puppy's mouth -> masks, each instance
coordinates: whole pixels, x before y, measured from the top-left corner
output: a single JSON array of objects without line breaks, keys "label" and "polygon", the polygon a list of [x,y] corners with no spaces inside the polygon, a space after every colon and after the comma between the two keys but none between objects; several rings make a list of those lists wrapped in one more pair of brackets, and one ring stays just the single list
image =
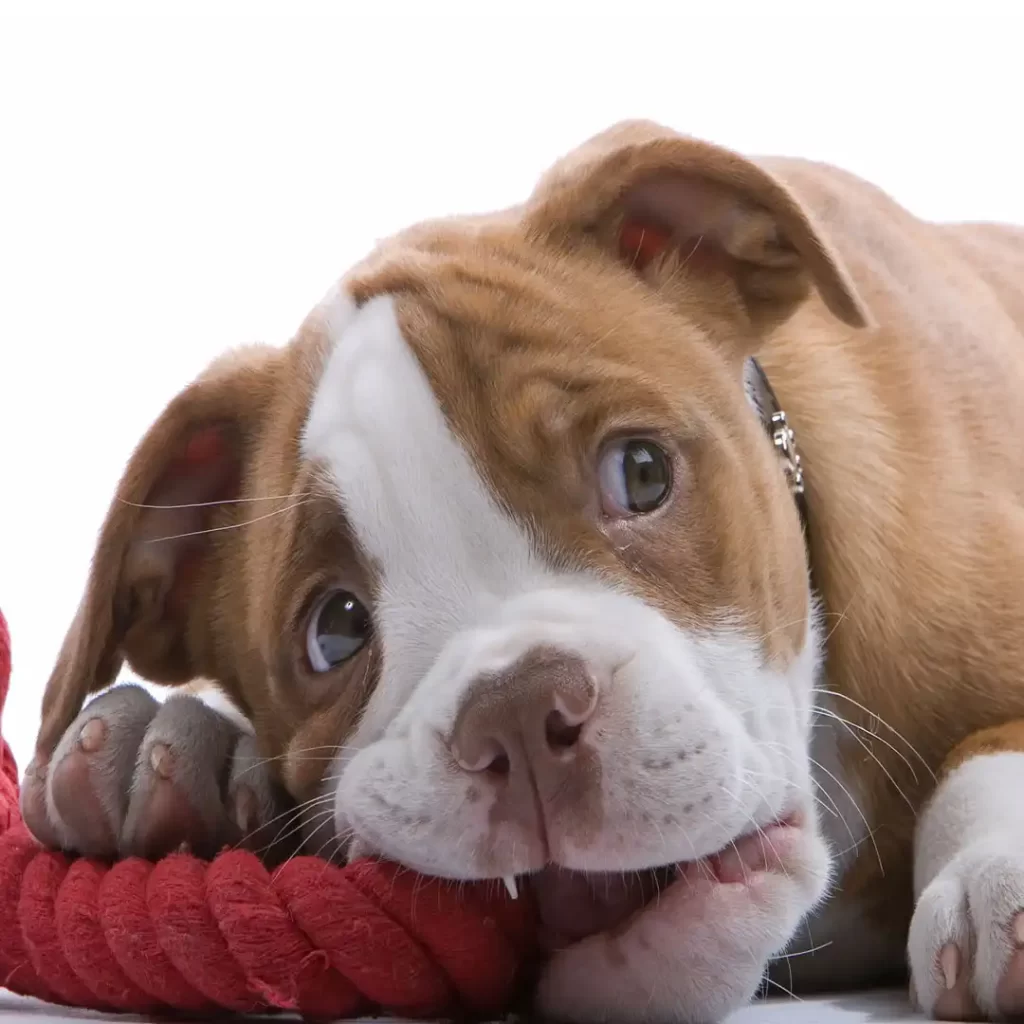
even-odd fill
[{"label": "puppy's mouth", "polygon": [[757,872],[766,870],[776,858],[776,848],[798,824],[795,815],[736,838],[720,851],[700,859],[631,872],[583,872],[550,865],[529,878],[529,885],[538,909],[542,947],[549,952],[558,951],[600,933],[624,932],[643,911],[653,904],[673,885],[718,884],[744,884]]},{"label": "puppy's mouth", "polygon": [[615,931],[625,926],[634,916],[656,900],[660,894],[676,881],[678,866],[666,866],[629,873],[588,873],[570,870],[553,865],[532,876],[530,883],[539,913],[541,946],[549,951],[557,951],[598,933]]}]

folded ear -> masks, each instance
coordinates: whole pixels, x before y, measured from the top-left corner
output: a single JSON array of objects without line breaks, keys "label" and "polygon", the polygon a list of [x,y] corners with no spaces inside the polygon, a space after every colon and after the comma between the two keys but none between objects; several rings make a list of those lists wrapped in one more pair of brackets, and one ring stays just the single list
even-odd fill
[{"label": "folded ear", "polygon": [[277,353],[272,349],[245,349],[219,361],[171,402],[137,447],[120,482],[99,536],[86,589],[45,690],[37,749],[47,757],[80,710],[87,696],[111,684],[125,660],[144,678],[157,683],[180,684],[204,673],[199,661],[213,571],[211,566],[221,527],[232,525],[242,513],[234,500],[242,493],[248,452],[262,424],[272,396],[273,369]]},{"label": "folded ear", "polygon": [[597,136],[562,160],[542,179],[526,209],[530,228],[570,245],[583,234],[597,239],[610,255],[626,263],[661,289],[672,282],[731,288],[756,329],[763,330],[783,322],[815,287],[833,315],[855,328],[868,325],[869,317],[850,277],[808,213],[784,185],[756,163],[715,145],[684,137],[647,121],[624,122]]}]

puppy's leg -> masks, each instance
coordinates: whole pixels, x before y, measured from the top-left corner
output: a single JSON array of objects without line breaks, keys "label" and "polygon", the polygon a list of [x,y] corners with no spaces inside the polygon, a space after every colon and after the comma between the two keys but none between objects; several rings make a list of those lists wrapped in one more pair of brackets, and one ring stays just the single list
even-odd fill
[{"label": "puppy's leg", "polygon": [[21,810],[30,829],[44,844],[91,856],[139,855],[154,859],[183,846],[208,857],[226,845],[243,845],[258,851],[273,844],[274,833],[287,831],[286,821],[273,822],[288,804],[272,777],[269,764],[258,756],[253,739],[239,723],[194,698],[174,695],[161,705],[139,686],[120,686],[105,692],[87,706],[64,734],[48,764],[33,764],[26,774]]},{"label": "puppy's leg", "polygon": [[937,1020],[1000,1020],[1024,1017],[1024,722],[1016,722],[971,736],[946,759],[935,794],[920,816],[915,843],[914,869],[916,906],[909,934],[908,949],[913,989],[923,1010]]}]

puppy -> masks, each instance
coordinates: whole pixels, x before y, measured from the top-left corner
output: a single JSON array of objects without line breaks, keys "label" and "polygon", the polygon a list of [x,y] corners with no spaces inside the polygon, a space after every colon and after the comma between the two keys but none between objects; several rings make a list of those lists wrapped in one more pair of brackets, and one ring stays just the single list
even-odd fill
[{"label": "puppy", "polygon": [[[790,159],[749,159],[645,122],[613,127],[555,165],[523,206],[492,216],[427,223],[386,242],[331,291],[284,348],[254,348],[226,355],[171,403],[134,452],[101,533],[88,586],[46,689],[38,750],[24,789],[24,814],[40,840],[87,854],[161,854],[183,843],[207,853],[230,841],[267,849],[294,832],[312,853],[388,856],[422,872],[533,889],[548,951],[534,997],[543,1014],[570,1021],[715,1021],[745,1002],[765,983],[800,990],[889,980],[908,963],[917,1001],[933,1017],[998,1019],[1024,1010],[1024,619],[1020,610],[1024,569],[1024,231],[999,226],[922,223],[873,186],[825,165]],[[208,679],[239,714],[181,695],[159,705],[139,687],[108,688],[124,663],[143,678],[174,686]]]}]

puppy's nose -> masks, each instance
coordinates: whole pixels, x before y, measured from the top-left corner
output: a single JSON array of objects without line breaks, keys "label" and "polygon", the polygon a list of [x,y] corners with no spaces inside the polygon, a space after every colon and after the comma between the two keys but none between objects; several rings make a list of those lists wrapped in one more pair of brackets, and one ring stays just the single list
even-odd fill
[{"label": "puppy's nose", "polygon": [[451,750],[458,764],[467,771],[498,775],[517,774],[531,768],[543,772],[544,766],[572,760],[585,725],[596,709],[599,694],[595,679],[582,660],[571,656],[546,651],[529,656],[504,673],[477,681],[468,695],[457,717],[452,735]]}]

